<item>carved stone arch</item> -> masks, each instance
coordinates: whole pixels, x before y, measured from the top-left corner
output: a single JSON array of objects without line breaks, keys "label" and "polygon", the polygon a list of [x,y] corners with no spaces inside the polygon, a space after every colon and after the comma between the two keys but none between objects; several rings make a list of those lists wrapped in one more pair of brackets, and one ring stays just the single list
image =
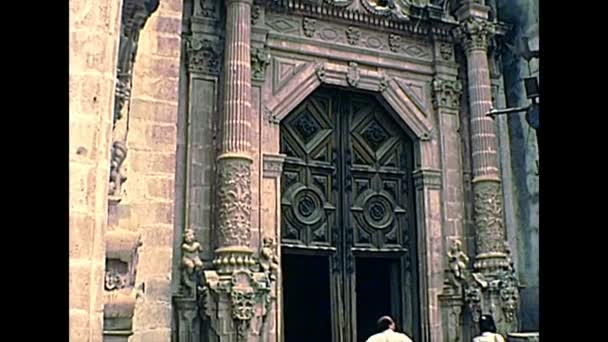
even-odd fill
[{"label": "carved stone arch", "polygon": [[288,81],[272,96],[268,99],[265,107],[266,115],[273,123],[278,123],[311,94],[316,89],[323,84],[338,86],[345,88],[352,88],[377,93],[396,114],[413,134],[415,138],[424,141],[429,141],[433,127],[429,112],[425,110],[411,94],[407,88],[381,70],[371,70],[361,67],[355,62],[351,62],[347,65],[330,62],[310,62],[299,68],[298,72]]}]

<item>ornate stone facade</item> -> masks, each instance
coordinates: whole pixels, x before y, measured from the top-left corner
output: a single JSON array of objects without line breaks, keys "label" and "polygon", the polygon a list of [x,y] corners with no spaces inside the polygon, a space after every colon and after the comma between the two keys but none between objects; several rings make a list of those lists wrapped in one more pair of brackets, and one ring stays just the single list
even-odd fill
[{"label": "ornate stone facade", "polygon": [[[141,46],[154,46],[154,52],[143,50],[148,72],[158,76],[132,89],[130,77],[140,32],[131,31],[127,45],[120,44],[115,99],[112,138],[104,145],[108,155],[103,161],[110,174],[104,175],[109,216],[104,274],[106,332],[158,341],[290,341],[285,317],[286,279],[300,271],[286,261],[305,255],[326,258],[327,268],[309,276],[329,274],[331,341],[351,341],[366,334],[364,320],[354,316],[363,306],[347,293],[364,267],[361,260],[371,254],[382,268],[386,259],[393,259],[391,282],[398,282],[395,316],[406,333],[421,342],[469,341],[480,313],[494,314],[501,333],[518,331],[519,284],[507,242],[504,199],[495,124],[486,114],[492,106],[487,49],[503,31],[501,23],[488,19],[488,8],[475,2],[419,2],[360,0],[331,1],[285,0],[274,1],[226,0],[224,4],[206,0],[192,2],[185,16],[177,2],[125,2],[124,16],[133,16],[127,27],[142,29],[148,17],[153,22],[154,38]],[[162,331],[152,332],[146,314],[157,312]],[[305,228],[293,228],[290,215],[299,217]],[[293,168],[298,162],[307,164],[306,173]],[[300,295],[314,303],[315,295],[301,291]],[[339,98],[317,95],[332,89]],[[375,294],[372,290],[356,289],[371,299]],[[361,175],[375,167],[378,171],[366,178]],[[156,266],[172,263],[173,271]],[[342,134],[334,145],[328,137]],[[172,309],[176,331],[171,333]],[[330,223],[344,230],[329,229]],[[138,278],[138,268],[147,275]],[[467,166],[473,166],[468,180]],[[467,204],[467,190],[473,193]],[[469,230],[467,215],[473,219]]]}]

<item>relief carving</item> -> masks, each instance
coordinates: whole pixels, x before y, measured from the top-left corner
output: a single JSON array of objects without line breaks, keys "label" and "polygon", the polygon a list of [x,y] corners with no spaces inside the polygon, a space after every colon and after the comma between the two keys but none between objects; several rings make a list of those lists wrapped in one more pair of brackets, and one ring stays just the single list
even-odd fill
[{"label": "relief carving", "polygon": [[462,93],[462,86],[460,82],[456,80],[452,80],[434,79],[433,82],[433,94],[434,92],[433,103],[434,107],[438,108],[440,107],[452,109],[459,109],[459,100]]},{"label": "relief carving", "polygon": [[466,50],[473,50],[477,49],[486,50],[488,46],[488,42],[490,37],[497,33],[497,29],[495,24],[489,21],[474,17],[468,17],[460,23],[460,26],[454,29],[454,36],[461,41]]},{"label": "relief carving", "polygon": [[254,80],[263,81],[265,76],[266,67],[269,65],[271,57],[270,53],[268,48],[255,48],[251,50],[251,63],[252,77]]},{"label": "relief carving", "polygon": [[260,264],[263,272],[267,273],[269,276],[269,280],[276,281],[278,275],[280,270],[279,261],[278,257],[276,253],[276,246],[275,239],[271,237],[263,237],[263,246],[260,252]]},{"label": "relief carving", "polygon": [[380,78],[379,85],[379,92],[384,92],[388,87],[390,80],[385,74],[382,74]]},{"label": "relief carving", "polygon": [[323,63],[317,63],[315,66],[315,72],[319,80],[323,83],[327,82],[326,81],[326,77],[325,64]]},{"label": "relief carving", "polygon": [[444,60],[448,61],[451,59],[453,52],[452,45],[447,43],[440,43],[440,47],[439,48],[440,54]]},{"label": "relief carving", "polygon": [[112,146],[110,170],[108,195],[112,197],[119,197],[121,194],[121,187],[123,183],[127,180],[127,177],[123,174],[122,165],[127,155],[127,149],[123,142],[115,141]]},{"label": "relief carving", "polygon": [[200,9],[196,10],[194,15],[196,16],[200,16],[208,18],[215,18],[216,16],[216,2],[213,0],[197,0],[197,2],[200,6]]},{"label": "relief carving", "polygon": [[389,37],[389,46],[391,51],[394,52],[398,52],[400,48],[400,43],[401,37],[398,35],[394,34],[390,34]]},{"label": "relief carving", "polygon": [[467,267],[469,260],[468,256],[462,251],[461,245],[461,241],[457,240],[452,240],[452,243],[448,252],[448,262],[450,273],[448,278],[451,285],[455,287],[456,289],[460,289],[466,277]]},{"label": "relief carving", "polygon": [[502,196],[500,192],[500,183],[496,182],[480,182],[474,185],[474,220],[476,229],[477,249],[478,254],[494,252],[504,253],[504,229],[502,207]]},{"label": "relief carving", "polygon": [[250,183],[251,179],[250,161],[242,159],[224,159],[219,162],[218,179],[218,241],[220,246],[248,246],[250,241],[251,191]]},{"label": "relief carving", "polygon": [[355,62],[349,62],[348,66],[347,79],[347,83],[351,86],[356,88],[360,79],[360,74],[358,66],[359,65]]},{"label": "relief carving", "polygon": [[314,19],[305,17],[303,20],[303,27],[304,33],[306,37],[313,37],[315,32],[316,26],[316,20]]},{"label": "relief carving", "polygon": [[350,25],[346,31],[347,40],[350,45],[356,45],[359,41],[361,34],[359,28],[351,26]]},{"label": "relief carving", "polygon": [[261,7],[256,5],[257,6],[253,6],[251,10],[251,25],[253,26],[257,25],[258,22],[261,15],[262,9]]},{"label": "relief carving", "polygon": [[188,67],[190,72],[207,73],[215,74],[219,73],[220,65],[220,55],[218,47],[218,43],[213,42],[210,40],[191,37],[186,39]]}]

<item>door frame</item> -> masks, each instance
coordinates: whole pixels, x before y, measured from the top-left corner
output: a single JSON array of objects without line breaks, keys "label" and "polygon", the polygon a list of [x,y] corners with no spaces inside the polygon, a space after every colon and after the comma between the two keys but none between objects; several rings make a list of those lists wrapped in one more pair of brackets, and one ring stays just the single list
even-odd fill
[{"label": "door frame", "polygon": [[[443,282],[443,249],[442,204],[441,133],[434,118],[435,114],[431,107],[421,103],[403,81],[408,79],[408,75],[378,66],[364,69],[356,63],[326,58],[322,61],[314,60],[302,63],[295,68],[290,79],[282,82],[279,88],[274,84],[279,77],[268,77],[266,82],[258,89],[259,100],[253,106],[260,120],[260,160],[261,167],[260,202],[260,227],[268,227],[265,234],[272,234],[276,241],[280,241],[281,231],[280,180],[284,156],[280,154],[280,122],[316,89],[323,84],[348,89],[362,90],[373,94],[411,138],[414,152],[414,198],[417,233],[416,244],[418,278],[420,318],[415,334],[421,342],[442,341],[442,317],[438,298]],[[275,316],[278,340],[282,342],[281,323],[282,302],[279,283],[276,287],[278,304]],[[282,51],[271,49],[272,63],[276,63]],[[430,73],[426,75],[429,93],[432,77]],[[420,79],[420,73],[412,78]]]}]

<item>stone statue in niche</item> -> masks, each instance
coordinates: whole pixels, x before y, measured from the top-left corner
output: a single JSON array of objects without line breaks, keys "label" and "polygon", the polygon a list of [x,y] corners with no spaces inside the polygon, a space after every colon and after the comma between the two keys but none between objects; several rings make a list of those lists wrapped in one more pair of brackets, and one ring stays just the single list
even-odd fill
[{"label": "stone statue in niche", "polygon": [[275,242],[274,238],[270,237],[263,237],[263,245],[260,254],[260,263],[263,272],[268,273],[271,280],[276,280],[279,269],[279,262],[278,257],[276,254],[276,249]]},{"label": "stone statue in niche", "polygon": [[112,146],[110,171],[109,188],[109,196],[120,196],[121,186],[128,178],[122,173],[121,167],[127,155],[127,149],[123,142],[115,141]]},{"label": "stone statue in niche", "polygon": [[182,271],[183,269],[182,280],[183,284],[188,291],[192,291],[195,286],[195,282],[193,279],[194,271],[202,268],[203,264],[198,254],[202,251],[202,247],[197,240],[193,229],[187,228],[184,232],[183,242],[181,247],[182,251]]}]

